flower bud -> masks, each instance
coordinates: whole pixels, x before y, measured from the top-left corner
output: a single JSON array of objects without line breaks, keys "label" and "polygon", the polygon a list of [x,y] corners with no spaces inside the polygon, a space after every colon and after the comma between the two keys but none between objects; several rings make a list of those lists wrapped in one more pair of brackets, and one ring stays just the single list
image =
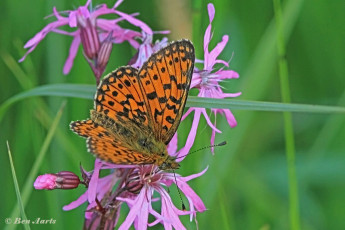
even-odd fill
[{"label": "flower bud", "polygon": [[85,56],[90,59],[94,59],[98,57],[97,56],[100,46],[100,43],[95,23],[96,22],[92,23],[92,21],[88,18],[78,17],[78,25],[80,29],[80,35],[81,43],[83,47],[84,53]]},{"label": "flower bud", "polygon": [[98,56],[96,65],[99,70],[103,70],[102,72],[103,72],[107,64],[109,60],[110,55],[112,50],[112,46],[113,46],[111,39],[108,39],[108,38],[102,42],[100,49],[98,53]]},{"label": "flower bud", "polygon": [[61,171],[61,172],[54,174],[46,174],[38,176],[34,183],[35,190],[36,189],[40,190],[44,189],[48,190],[59,189],[72,189],[77,188],[80,183],[80,181],[79,177],[75,174],[71,172],[67,171]]},{"label": "flower bud", "polygon": [[143,186],[143,184],[138,173],[134,173],[129,176],[127,181],[126,184],[127,191],[132,192],[130,193],[138,194],[141,190]]}]

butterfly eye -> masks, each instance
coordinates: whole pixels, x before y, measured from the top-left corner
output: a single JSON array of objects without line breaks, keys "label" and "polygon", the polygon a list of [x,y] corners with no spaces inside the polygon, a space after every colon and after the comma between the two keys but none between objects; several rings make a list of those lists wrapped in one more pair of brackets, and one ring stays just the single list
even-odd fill
[{"label": "butterfly eye", "polygon": [[159,168],[162,170],[166,169],[167,167],[166,163],[164,161]]},{"label": "butterfly eye", "polygon": [[139,142],[140,145],[144,147],[146,147],[147,142],[146,139],[140,139]]},{"label": "butterfly eye", "polygon": [[165,155],[165,153],[163,151],[161,154],[161,157],[164,157]]}]

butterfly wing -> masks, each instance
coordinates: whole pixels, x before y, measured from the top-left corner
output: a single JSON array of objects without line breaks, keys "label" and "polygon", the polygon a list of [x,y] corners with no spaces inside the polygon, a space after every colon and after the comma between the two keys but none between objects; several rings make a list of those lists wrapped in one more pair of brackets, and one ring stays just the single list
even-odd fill
[{"label": "butterfly wing", "polygon": [[150,127],[147,109],[144,103],[144,99],[137,77],[138,70],[129,66],[121,67],[109,74],[103,79],[98,88],[95,97],[94,109],[98,112],[103,113],[116,122],[123,124],[130,122],[140,127],[143,126]]},{"label": "butterfly wing", "polygon": [[87,143],[88,151],[94,154],[102,160],[116,164],[150,164],[154,163],[153,159],[148,156],[138,152],[131,148],[125,143],[112,134],[109,130],[89,119],[89,120],[71,122],[70,127],[74,132],[83,137],[87,138]]},{"label": "butterfly wing", "polygon": [[183,40],[172,43],[151,56],[143,65],[138,74],[139,83],[146,108],[148,119],[152,123],[151,128],[157,140],[159,140],[166,144],[168,144],[178,128],[187,98],[193,72],[195,57],[194,48],[191,42],[187,40]]},{"label": "butterfly wing", "polygon": [[173,43],[152,55],[139,71],[132,67],[121,67],[106,76],[98,87],[95,97],[94,109],[91,113],[91,120],[71,122],[71,129],[79,135],[87,138],[88,150],[103,160],[118,164],[154,164],[166,147],[163,145],[168,143],[176,131],[180,121],[186,101],[193,71],[195,58],[193,45],[187,39]]}]

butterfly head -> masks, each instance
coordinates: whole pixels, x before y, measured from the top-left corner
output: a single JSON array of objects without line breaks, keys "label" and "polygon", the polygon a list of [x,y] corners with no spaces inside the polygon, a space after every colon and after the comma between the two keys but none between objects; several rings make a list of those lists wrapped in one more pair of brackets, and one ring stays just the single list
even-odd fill
[{"label": "butterfly head", "polygon": [[162,170],[177,169],[180,167],[179,163],[177,163],[173,157],[169,156],[168,156],[159,167]]},{"label": "butterfly head", "polygon": [[165,147],[163,151],[161,151],[160,156],[156,158],[156,162],[154,163],[160,168],[158,169],[165,170],[174,169],[178,169],[180,165],[175,160],[176,158],[169,155],[166,149]]}]

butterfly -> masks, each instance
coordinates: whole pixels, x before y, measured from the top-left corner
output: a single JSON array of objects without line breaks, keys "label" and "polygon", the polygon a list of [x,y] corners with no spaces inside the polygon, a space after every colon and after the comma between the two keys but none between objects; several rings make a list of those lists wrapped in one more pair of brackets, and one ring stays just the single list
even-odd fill
[{"label": "butterfly", "polygon": [[194,48],[191,42],[187,40],[181,40],[172,43],[155,53],[138,69],[128,66],[120,67],[106,76],[99,85],[94,100],[94,109],[90,111],[90,119],[82,121],[75,121],[70,124],[71,130],[83,137],[87,138],[87,146],[89,151],[102,160],[115,164],[126,165],[139,165],[152,164],[157,166],[161,169],[177,169],[179,165],[172,156],[168,154],[166,147],[176,132],[179,125],[188,95],[194,67],[195,55]]}]

